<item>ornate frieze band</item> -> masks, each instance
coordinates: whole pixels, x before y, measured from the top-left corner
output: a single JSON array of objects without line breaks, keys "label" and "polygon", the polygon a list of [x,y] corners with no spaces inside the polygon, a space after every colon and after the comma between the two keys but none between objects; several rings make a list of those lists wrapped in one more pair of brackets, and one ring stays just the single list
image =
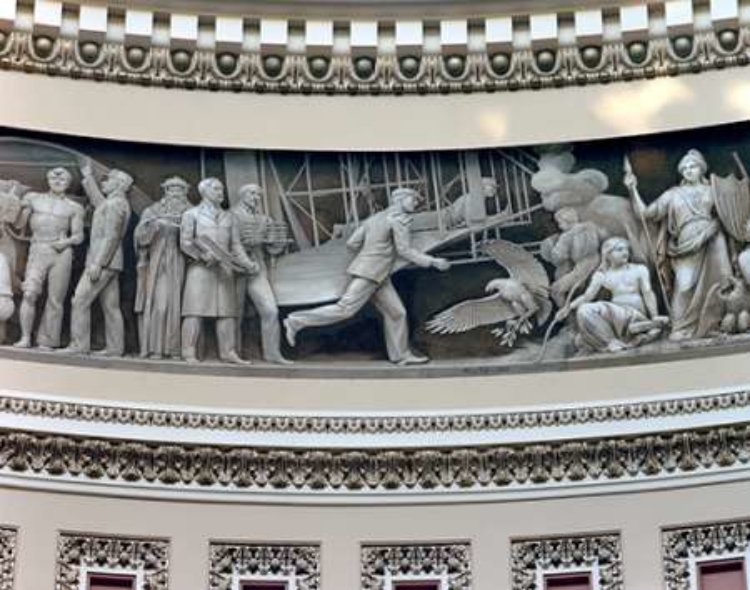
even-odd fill
[{"label": "ornate frieze band", "polygon": [[662,545],[665,585],[666,590],[691,590],[696,587],[692,585],[696,560],[719,560],[746,554],[750,545],[750,520],[741,520],[716,523],[711,523],[670,529],[663,531]]},{"label": "ornate frieze band", "polygon": [[737,391],[696,396],[551,409],[499,412],[407,415],[348,415],[318,416],[289,413],[281,414],[250,414],[165,410],[133,406],[127,407],[31,398],[26,395],[0,395],[0,412],[16,415],[120,425],[255,432],[353,434],[384,434],[446,432],[490,431],[626,421],[689,415],[750,407],[750,391]]},{"label": "ornate frieze band", "polygon": [[117,575],[132,575],[138,582],[137,587],[152,590],[167,590],[169,586],[169,544],[167,540],[69,533],[61,533],[58,540],[55,590],[78,590],[89,585],[84,585],[88,574]]},{"label": "ornate frieze band", "polygon": [[361,586],[363,590],[391,590],[395,581],[425,581],[440,582],[440,589],[453,590],[471,590],[472,584],[471,559],[471,548],[469,543],[442,544],[364,545],[361,551]]},{"label": "ornate frieze band", "polygon": [[623,576],[623,561],[620,534],[613,533],[598,535],[584,535],[513,541],[511,549],[512,590],[542,590],[546,587],[544,583],[544,575],[574,572],[585,572],[598,578],[590,586],[602,590],[620,590],[624,589]]},{"label": "ornate frieze band", "polygon": [[504,23],[485,23],[484,42],[475,47],[469,40],[466,20],[460,21],[458,40],[441,29],[439,53],[426,48],[421,21],[412,38],[400,43],[396,35],[396,52],[382,53],[376,32],[373,44],[340,52],[334,46],[332,20],[322,45],[307,44],[305,52],[293,52],[287,48],[288,33],[285,27],[279,39],[264,45],[262,33],[258,50],[246,51],[242,35],[242,19],[236,18],[239,38],[207,49],[198,45],[198,17],[188,38],[172,38],[168,45],[152,43],[151,37],[110,39],[104,33],[73,38],[56,35],[61,25],[0,31],[0,68],[72,78],[174,88],[263,93],[376,95],[473,93],[580,86],[679,75],[746,65],[750,60],[747,29],[739,24],[739,16],[713,20],[713,29],[693,30],[693,17],[657,33],[649,29],[647,11],[644,26],[633,31],[622,30],[620,39],[605,40],[601,12],[592,35],[576,32],[573,44],[560,41],[556,14],[540,15],[554,20],[549,32],[536,33],[532,15],[531,44],[527,47],[514,46],[513,18],[500,19]]},{"label": "ornate frieze band", "polygon": [[720,472],[745,466],[750,460],[750,423],[732,426],[640,436],[577,440],[569,442],[443,449],[395,450],[369,450],[265,449],[200,445],[160,444],[7,431],[0,434],[0,472],[7,474],[21,473],[48,479],[95,481],[121,485],[135,484],[158,488],[267,491],[334,492],[400,492],[419,493],[517,488],[540,489],[561,484],[631,482],[693,473]]},{"label": "ornate frieze band", "polygon": [[279,582],[289,584],[288,587],[298,590],[320,590],[320,545],[277,545],[227,542],[211,542],[210,548],[209,590],[227,590],[240,587],[236,582]]},{"label": "ornate frieze band", "polygon": [[12,590],[14,585],[14,577],[17,548],[17,533],[16,529],[8,527],[0,527],[0,590]]}]

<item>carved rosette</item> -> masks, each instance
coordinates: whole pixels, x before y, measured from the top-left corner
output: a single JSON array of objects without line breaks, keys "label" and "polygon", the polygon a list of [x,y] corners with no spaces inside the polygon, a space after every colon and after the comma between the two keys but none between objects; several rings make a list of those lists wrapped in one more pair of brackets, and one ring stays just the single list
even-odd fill
[{"label": "carved rosette", "polygon": [[0,527],[0,590],[12,590],[14,583],[14,575],[17,547],[17,530],[7,527]]},{"label": "carved rosette", "polygon": [[469,543],[452,543],[444,544],[365,545],[361,549],[361,585],[363,590],[383,590],[390,587],[387,582],[398,580],[445,580],[448,590],[470,590],[472,582],[471,563],[471,549]]},{"label": "carved rosette", "polygon": [[167,540],[67,533],[61,533],[58,540],[56,580],[55,590],[80,590],[82,577],[86,571],[114,573],[118,572],[137,573],[143,580],[143,588],[150,590],[168,590],[169,544]]},{"label": "carved rosette", "polygon": [[270,580],[274,578],[288,582],[293,582],[292,586],[298,590],[320,590],[320,547],[316,545],[267,545],[243,543],[212,542],[210,546],[210,571],[209,576],[210,590],[230,590],[233,586],[233,581],[237,579],[255,579]]},{"label": "carved rosette", "polygon": [[521,540],[513,541],[511,549],[511,570],[513,590],[544,590],[538,586],[544,573],[589,570],[593,573],[598,573],[598,580],[594,585],[601,590],[620,590],[624,589],[621,540],[619,534],[604,534],[602,535],[585,535]]},{"label": "carved rosette", "polygon": [[733,556],[746,552],[750,541],[750,520],[744,520],[664,530],[662,541],[665,584],[666,590],[691,590],[691,562],[695,559],[715,557],[719,558]]}]

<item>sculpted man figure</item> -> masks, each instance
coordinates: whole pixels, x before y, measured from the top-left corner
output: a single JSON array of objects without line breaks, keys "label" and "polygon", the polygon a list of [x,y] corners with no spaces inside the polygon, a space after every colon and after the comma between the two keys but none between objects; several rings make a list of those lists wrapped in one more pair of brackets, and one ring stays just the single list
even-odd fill
[{"label": "sculpted man figure", "polygon": [[89,163],[82,165],[82,184],[90,202],[94,206],[89,243],[84,272],[77,285],[72,301],[71,342],[64,352],[75,354],[85,354],[91,351],[91,307],[98,298],[104,315],[106,347],[101,353],[108,356],[121,356],[124,351],[124,328],[120,302],[119,274],[123,269],[123,253],[122,242],[126,233],[131,213],[128,192],[134,179],[125,172],[115,169],[109,171],[100,188]]},{"label": "sculpted man figure", "polygon": [[347,246],[357,253],[347,271],[351,278],[341,298],[333,304],[290,314],[284,322],[287,340],[294,347],[297,333],[307,327],[330,325],[352,317],[371,299],[383,317],[387,353],[390,361],[402,365],[428,363],[428,358],[414,354],[409,348],[407,314],[402,302],[391,281],[390,276],[399,257],[421,267],[434,267],[444,272],[451,266],[447,260],[430,256],[412,248],[410,244],[410,226],[412,213],[416,210],[420,197],[414,189],[398,188],[391,195],[392,204],[389,208],[370,217],[361,224],[347,242]]},{"label": "sculpted man figure", "polygon": [[245,289],[260,317],[263,354],[266,361],[281,364],[292,363],[281,355],[280,344],[280,327],[276,298],[268,277],[266,255],[279,255],[286,245],[286,231],[279,235],[280,224],[261,212],[263,190],[258,184],[246,184],[239,189],[239,202],[231,209],[238,226],[243,247],[251,260],[257,265],[258,271],[245,279],[241,278],[237,283],[240,287],[238,303],[241,311]]},{"label": "sculpted man figure", "polygon": [[31,347],[37,300],[42,294],[46,282],[47,290],[46,300],[36,339],[40,348],[50,349],[60,347],[64,300],[67,294],[71,276],[74,246],[80,244],[84,238],[84,208],[66,195],[72,180],[72,174],[59,166],[48,171],[47,178],[49,189],[46,193],[28,192],[22,199],[23,215],[27,216],[31,239],[23,286],[23,298],[19,313],[21,336],[14,346],[25,348]]},{"label": "sculpted man figure", "polygon": [[580,221],[576,209],[565,207],[557,211],[554,216],[562,233],[547,238],[541,245],[541,253],[543,258],[556,266],[555,279],[551,286],[551,297],[558,307],[563,307],[570,291],[579,284],[582,285],[599,264],[600,258],[599,253],[600,245],[606,236],[605,232],[594,223]]},{"label": "sculpted man figure", "polygon": [[180,241],[181,249],[189,260],[185,281],[182,306],[182,357],[189,362],[198,362],[197,346],[204,318],[215,318],[219,358],[224,362],[244,363],[237,353],[235,329],[239,311],[236,293],[236,274],[254,274],[258,272],[258,265],[248,257],[242,246],[238,226],[232,214],[221,207],[224,197],[224,187],[219,179],[207,178],[198,183],[198,191],[202,199],[200,204],[184,213],[181,220]]},{"label": "sculpted man figure", "polygon": [[182,215],[192,206],[188,198],[189,184],[181,177],[171,177],[161,184],[163,195],[161,199],[144,210],[134,232],[134,241],[138,257],[138,280],[135,309],[139,317],[140,356],[160,359],[164,356],[179,357],[181,353],[181,304],[185,267],[185,261],[180,246],[179,234]]},{"label": "sculpted man figure", "polygon": [[[584,350],[600,352],[617,352],[641,345],[656,339],[668,321],[667,317],[659,315],[656,297],[651,284],[649,270],[645,265],[630,263],[630,245],[624,238],[614,237],[606,240],[602,245],[600,266],[593,275],[585,292],[571,303],[569,307],[559,310],[557,320],[562,319],[572,310],[577,310],[576,319],[579,332],[576,341],[578,347]],[[609,293],[609,300],[597,300],[602,289]]]}]

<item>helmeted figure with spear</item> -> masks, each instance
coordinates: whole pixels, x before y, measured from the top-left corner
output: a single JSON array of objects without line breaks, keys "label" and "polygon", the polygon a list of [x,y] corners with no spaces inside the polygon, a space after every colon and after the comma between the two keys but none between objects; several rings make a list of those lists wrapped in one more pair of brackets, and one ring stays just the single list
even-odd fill
[{"label": "helmeted figure with spear", "polygon": [[[732,276],[732,267],[726,240],[722,226],[716,215],[716,195],[706,176],[708,168],[705,158],[699,151],[692,149],[685,154],[677,165],[681,178],[680,184],[667,190],[649,205],[645,205],[638,190],[637,179],[626,159],[624,183],[630,194],[634,210],[643,223],[662,289],[666,297],[671,321],[670,340],[677,341],[704,336],[700,329],[700,317],[712,286]],[[656,224],[656,235],[652,238],[648,221]]]}]

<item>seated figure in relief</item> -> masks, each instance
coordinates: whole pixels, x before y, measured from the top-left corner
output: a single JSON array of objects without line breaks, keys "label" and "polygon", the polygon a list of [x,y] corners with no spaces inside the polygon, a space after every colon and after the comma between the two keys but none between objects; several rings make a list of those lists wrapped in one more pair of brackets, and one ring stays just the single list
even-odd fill
[{"label": "seated figure in relief", "polygon": [[[586,291],[568,306],[558,312],[557,320],[564,318],[575,309],[578,329],[576,344],[583,351],[606,352],[617,352],[642,345],[657,339],[668,322],[668,317],[659,315],[656,297],[652,287],[648,267],[630,262],[630,247],[628,241],[622,238],[615,237],[605,240],[601,250],[601,264],[592,277]],[[609,292],[608,300],[599,299],[602,291]]]}]

